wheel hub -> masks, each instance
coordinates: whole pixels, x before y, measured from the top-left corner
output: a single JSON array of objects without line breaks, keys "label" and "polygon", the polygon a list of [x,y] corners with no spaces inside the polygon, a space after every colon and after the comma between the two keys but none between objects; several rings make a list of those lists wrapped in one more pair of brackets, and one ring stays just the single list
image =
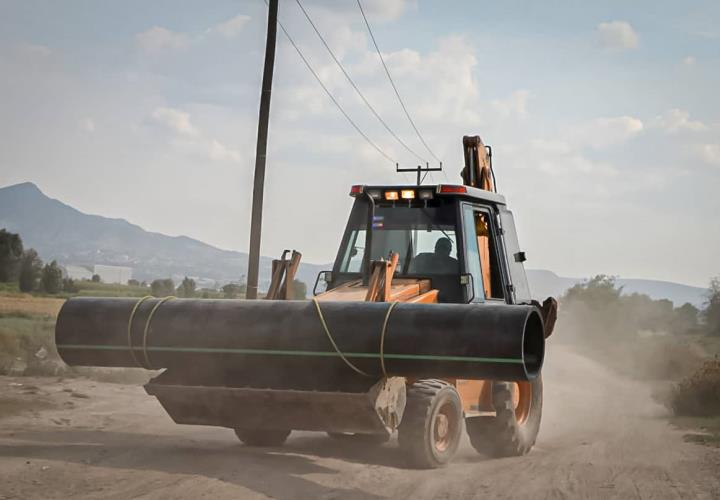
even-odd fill
[{"label": "wheel hub", "polygon": [[452,418],[452,408],[449,406],[443,406],[436,415],[433,424],[433,434],[435,447],[439,452],[443,452],[449,448],[453,440],[453,434],[455,431],[455,427]]},{"label": "wheel hub", "polygon": [[447,435],[449,427],[449,424],[447,416],[443,414],[438,415],[436,424],[437,434],[439,438],[445,438]]},{"label": "wheel hub", "polygon": [[516,382],[512,384],[512,399],[516,417],[518,424],[523,425],[527,420],[529,416],[532,403],[532,385],[528,382]]}]

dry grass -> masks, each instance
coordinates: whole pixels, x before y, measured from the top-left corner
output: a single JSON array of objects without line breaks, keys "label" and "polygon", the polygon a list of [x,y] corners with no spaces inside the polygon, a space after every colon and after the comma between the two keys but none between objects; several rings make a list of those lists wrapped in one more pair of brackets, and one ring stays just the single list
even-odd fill
[{"label": "dry grass", "polygon": [[44,297],[35,297],[25,294],[14,293],[4,295],[0,294],[0,375],[16,375],[65,376],[69,377],[82,376],[105,382],[136,383],[145,384],[154,373],[140,369],[77,367],[69,367],[62,362],[55,347],[54,336],[55,321],[64,299]]},{"label": "dry grass", "polygon": [[669,398],[669,405],[676,416],[701,417],[707,417],[720,416],[720,359],[716,358],[703,363],[697,371],[674,386]]},{"label": "dry grass", "polygon": [[[29,376],[40,376],[87,377],[97,381],[139,384],[147,383],[150,377],[158,373],[135,368],[116,368],[70,367],[63,363],[55,347],[54,337],[55,317],[48,315],[40,315],[17,311],[10,313],[0,313],[0,375]],[[0,400],[0,406],[4,403]]]},{"label": "dry grass", "polygon": [[9,314],[22,313],[33,315],[47,316],[56,317],[65,300],[57,298],[35,297],[25,294],[0,295],[0,314],[7,315]]},{"label": "dry grass", "polygon": [[35,315],[25,312],[13,312],[0,315],[0,374],[42,374],[53,375],[58,374],[62,371],[63,365],[54,347],[54,330],[55,318],[49,315]]}]

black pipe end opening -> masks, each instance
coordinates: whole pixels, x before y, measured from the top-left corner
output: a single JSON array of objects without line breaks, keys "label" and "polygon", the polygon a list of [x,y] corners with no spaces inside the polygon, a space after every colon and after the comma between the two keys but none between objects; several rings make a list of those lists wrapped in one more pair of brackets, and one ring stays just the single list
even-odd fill
[{"label": "black pipe end opening", "polygon": [[543,365],[545,344],[544,327],[542,319],[538,311],[531,311],[526,320],[523,336],[523,357],[524,367],[528,380],[535,379],[539,374]]}]

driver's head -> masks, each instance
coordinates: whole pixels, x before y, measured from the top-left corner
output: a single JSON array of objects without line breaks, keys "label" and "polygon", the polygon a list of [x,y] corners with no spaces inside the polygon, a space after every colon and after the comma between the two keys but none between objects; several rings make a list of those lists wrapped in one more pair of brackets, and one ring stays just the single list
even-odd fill
[{"label": "driver's head", "polygon": [[450,255],[452,248],[452,243],[450,239],[446,237],[441,237],[436,241],[435,248],[435,252],[437,255],[448,256]]}]

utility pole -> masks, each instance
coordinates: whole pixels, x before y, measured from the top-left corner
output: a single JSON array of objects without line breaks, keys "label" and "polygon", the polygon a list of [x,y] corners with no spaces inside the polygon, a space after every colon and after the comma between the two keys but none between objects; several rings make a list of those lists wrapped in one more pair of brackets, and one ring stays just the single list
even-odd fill
[{"label": "utility pole", "polygon": [[258,286],[263,199],[270,104],[274,64],[277,28],[278,0],[269,0],[267,35],[258,126],[252,208],[246,299],[257,299]]}]

